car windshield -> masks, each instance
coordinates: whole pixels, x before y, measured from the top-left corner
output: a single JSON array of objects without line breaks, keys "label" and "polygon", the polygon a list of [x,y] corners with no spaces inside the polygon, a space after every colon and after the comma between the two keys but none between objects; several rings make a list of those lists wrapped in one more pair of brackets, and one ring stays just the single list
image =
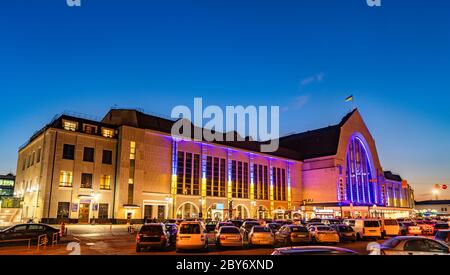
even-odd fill
[{"label": "car windshield", "polygon": [[384,219],[384,224],[387,225],[398,225],[398,222],[395,220],[390,219],[386,219],[385,221]]},{"label": "car windshield", "polygon": [[182,224],[180,227],[180,234],[199,234],[201,233],[200,226],[199,224]]},{"label": "car windshield", "polygon": [[225,234],[240,234],[239,230],[238,228],[233,226],[234,227],[230,226],[223,226],[225,227],[221,227],[220,232],[220,233]]},{"label": "car windshield", "polygon": [[352,227],[344,225],[341,225],[337,227],[340,232],[353,232],[353,231]]},{"label": "car windshield", "polygon": [[292,226],[291,228],[290,226],[290,231],[293,232],[308,232],[307,228],[300,226]]},{"label": "car windshield", "polygon": [[257,222],[245,222],[244,227],[248,229],[250,229],[255,226],[259,226],[260,224]]},{"label": "car windshield", "polygon": [[396,238],[392,238],[382,243],[381,245],[385,247],[392,248],[396,247],[400,242],[400,240]]},{"label": "car windshield", "polygon": [[162,226],[154,225],[145,225],[141,227],[140,233],[147,234],[161,234],[163,231]]},{"label": "car windshield", "polygon": [[271,232],[270,228],[261,226],[254,226],[253,228],[253,232]]},{"label": "car windshield", "polygon": [[364,221],[364,227],[379,227],[380,225],[378,221]]}]

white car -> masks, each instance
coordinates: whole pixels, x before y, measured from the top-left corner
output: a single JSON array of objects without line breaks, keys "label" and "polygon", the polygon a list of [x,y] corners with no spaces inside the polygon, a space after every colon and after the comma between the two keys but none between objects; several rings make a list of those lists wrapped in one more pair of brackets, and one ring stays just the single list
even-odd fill
[{"label": "white car", "polygon": [[177,234],[176,243],[176,249],[178,253],[181,250],[190,249],[188,250],[195,249],[201,249],[207,251],[208,249],[208,241],[206,229],[202,223],[197,221],[186,221],[188,222],[183,222],[179,225],[179,229]]},{"label": "white car", "polygon": [[254,226],[251,230],[248,237],[249,245],[270,245],[270,246],[274,245],[275,239],[274,233],[272,231],[269,226]]},{"label": "white car", "polygon": [[381,238],[381,225],[379,220],[377,219],[356,219],[353,228],[355,232],[358,239],[371,238],[377,239]]},{"label": "white car", "polygon": [[450,247],[444,243],[440,241],[435,240],[424,237],[406,236],[398,236],[390,239],[384,242],[380,246],[380,251],[381,255],[450,255]]},{"label": "white car", "polygon": [[330,227],[328,226],[319,225],[317,226],[311,226],[309,229],[311,236],[311,238],[313,242],[329,243],[339,243],[340,239],[338,233]]}]

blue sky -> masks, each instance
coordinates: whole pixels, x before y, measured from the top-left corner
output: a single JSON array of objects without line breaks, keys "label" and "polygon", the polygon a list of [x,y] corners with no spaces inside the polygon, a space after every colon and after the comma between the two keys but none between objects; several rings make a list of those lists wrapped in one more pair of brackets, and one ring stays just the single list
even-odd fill
[{"label": "blue sky", "polygon": [[[142,108],[146,111],[168,115],[173,107],[181,104],[192,105],[194,96],[202,96],[205,104],[224,105],[279,105],[281,109],[281,132],[285,134],[326,126],[338,122],[351,106],[342,101],[350,94],[355,95],[355,102],[376,140],[383,168],[400,173],[415,187],[417,199],[429,198],[433,183],[450,184],[450,36],[449,1],[423,0],[402,1],[382,0],[381,8],[369,8],[363,0],[270,1],[266,0],[153,1],[135,0],[83,0],[80,8],[69,8],[63,0],[15,0],[3,2],[0,11],[0,92],[3,97],[1,109],[0,173],[15,171],[18,146],[59,112],[70,110],[101,117],[112,106]],[[440,196],[450,198],[450,190]]]}]

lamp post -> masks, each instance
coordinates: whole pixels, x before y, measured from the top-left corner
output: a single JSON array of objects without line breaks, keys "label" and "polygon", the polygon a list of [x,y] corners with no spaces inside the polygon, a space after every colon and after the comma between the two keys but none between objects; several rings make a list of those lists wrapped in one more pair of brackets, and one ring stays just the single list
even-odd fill
[{"label": "lamp post", "polygon": [[435,189],[434,190],[433,188],[432,193],[435,197],[435,200],[438,200],[439,190]]}]

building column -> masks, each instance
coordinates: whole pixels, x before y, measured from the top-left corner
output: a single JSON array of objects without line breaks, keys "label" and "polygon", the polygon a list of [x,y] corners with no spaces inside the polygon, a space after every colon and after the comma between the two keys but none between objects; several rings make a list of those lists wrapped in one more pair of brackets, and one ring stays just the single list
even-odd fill
[{"label": "building column", "polygon": [[250,183],[250,192],[249,196],[250,202],[250,217],[254,217],[255,218],[254,216],[256,204],[254,190],[254,180],[255,182],[254,175],[254,164],[253,162],[254,158],[253,154],[250,153],[249,156],[249,163]]},{"label": "building column", "polygon": [[201,156],[202,177],[201,184],[201,198],[199,202],[200,204],[200,212],[202,216],[201,218],[204,218],[207,213],[206,204],[206,198],[207,194],[206,185],[206,172],[207,166],[206,168],[207,162],[207,149],[206,145],[202,143],[201,148],[202,151]]},{"label": "building column", "polygon": [[229,219],[232,219],[232,194],[232,151],[229,149],[227,149],[227,169],[228,173],[227,190],[227,208],[229,212]]},{"label": "building column", "polygon": [[[290,164],[288,160],[286,163],[287,182],[287,197],[288,205],[287,209],[292,211],[292,206],[291,189],[291,173]],[[292,213],[291,216],[292,218]]]},{"label": "building column", "polygon": [[269,186],[270,194],[269,192],[270,206],[270,210],[269,217],[272,218],[273,218],[274,204],[274,194],[273,177],[273,169],[271,161],[271,159],[269,159],[269,177],[270,183],[269,181],[270,187]]}]

